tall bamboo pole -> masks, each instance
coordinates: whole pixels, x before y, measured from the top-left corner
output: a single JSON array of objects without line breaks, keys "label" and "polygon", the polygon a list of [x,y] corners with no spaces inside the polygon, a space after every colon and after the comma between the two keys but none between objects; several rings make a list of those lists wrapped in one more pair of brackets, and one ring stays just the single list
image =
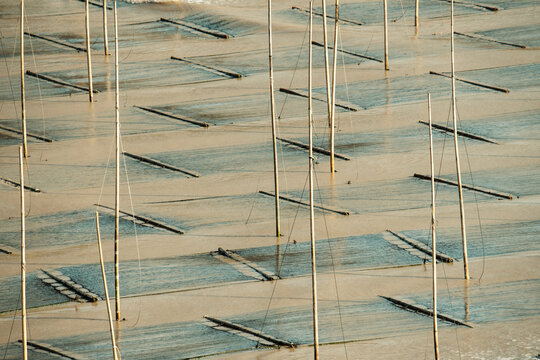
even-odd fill
[{"label": "tall bamboo pole", "polygon": [[418,28],[419,24],[419,0],[415,0],[415,27]]},{"label": "tall bamboo pole", "polygon": [[20,70],[21,82],[21,92],[22,128],[22,142],[24,157],[27,158],[28,156],[27,141],[26,114],[25,91],[25,83],[24,78],[25,74],[24,57],[24,0],[21,0],[21,4],[20,8],[21,12],[20,27],[20,64],[21,72]]},{"label": "tall bamboo pole", "polygon": [[89,97],[89,102],[93,102],[93,95],[92,72],[91,54],[90,43],[90,35],[89,12],[89,1],[87,0],[85,2],[85,16],[86,38],[87,61],[88,75]]},{"label": "tall bamboo pole", "polygon": [[458,144],[456,107],[455,86],[455,76],[454,53],[454,1],[452,0],[451,3],[451,69],[452,91],[452,111],[454,135],[455,154],[458,188],[459,193],[460,211],[462,242],[463,251],[464,273],[464,278],[469,279],[466,233],[465,215],[464,208],[462,187],[459,154]]},{"label": "tall bamboo pole", "polygon": [[385,71],[389,70],[388,59],[388,34],[387,13],[387,0],[383,0],[383,7],[384,27],[384,57]]},{"label": "tall bamboo pole", "polygon": [[433,146],[432,133],[431,103],[430,94],[428,92],[428,113],[429,129],[430,151],[431,181],[431,195],[432,211],[431,222],[432,230],[431,228],[432,236],[432,282],[433,304],[433,328],[434,344],[435,360],[439,359],[438,335],[437,324],[437,286],[436,257],[436,233],[435,210],[435,199],[434,176]]},{"label": "tall bamboo pole", "polygon": [[20,183],[20,198],[21,232],[21,304],[22,308],[21,312],[22,322],[22,336],[23,356],[23,360],[27,360],[27,328],[26,305],[26,276],[25,241],[25,214],[24,191],[24,183],[23,160],[23,150],[22,146],[19,146],[19,161]]},{"label": "tall bamboo pole", "polygon": [[335,0],[335,18],[334,39],[333,62],[332,85],[332,105],[331,109],[330,134],[330,150],[331,154],[330,159],[330,171],[333,175],[335,171],[334,154],[335,124],[335,100],[336,98],[335,93],[336,81],[337,59],[338,40],[339,22],[339,0]]},{"label": "tall bamboo pole", "polygon": [[108,42],[108,31],[107,12],[107,0],[103,0],[103,25],[104,45],[104,53],[105,55],[109,55]]},{"label": "tall bamboo pole", "polygon": [[312,287],[313,309],[313,325],[314,347],[314,359],[319,360],[318,322],[317,297],[316,263],[315,252],[315,239],[314,216],[313,193],[313,162],[312,139],[312,124],[313,120],[312,109],[312,1],[310,1],[309,35],[309,54],[308,95],[308,118],[309,140],[309,174],[310,220],[311,255],[312,269]]},{"label": "tall bamboo pole", "polygon": [[276,135],[275,103],[274,96],[273,64],[272,26],[271,5],[271,0],[268,0],[268,28],[269,50],[269,79],[270,93],[271,115],[272,133],[273,149],[274,171],[275,199],[275,227],[276,237],[280,237],[280,225],[279,202],[278,168],[277,146]]},{"label": "tall bamboo pole", "polygon": [[327,27],[326,3],[326,0],[322,0],[323,25],[323,37],[325,65],[326,86],[327,94],[328,120],[329,128],[331,125],[331,116],[332,112],[331,105],[330,78],[329,69],[328,50]]},{"label": "tall bamboo pole", "polygon": [[117,13],[117,0],[114,0],[114,21],[115,43],[115,127],[116,149],[116,160],[115,193],[115,225],[114,248],[115,278],[115,296],[116,318],[118,322],[121,318],[120,313],[120,296],[119,261],[119,212],[120,190],[120,131],[119,108],[119,70],[118,61],[119,57],[118,52],[118,36]]},{"label": "tall bamboo pole", "polygon": [[118,360],[117,347],[114,333],[114,329],[112,313],[110,303],[108,290],[103,258],[100,232],[99,219],[99,215],[97,210],[95,214],[96,220],[96,228],[98,244],[98,250],[100,259],[100,263],[104,288],[105,295],[106,299],[106,303],[108,315],[112,346],[113,354],[113,359]]}]

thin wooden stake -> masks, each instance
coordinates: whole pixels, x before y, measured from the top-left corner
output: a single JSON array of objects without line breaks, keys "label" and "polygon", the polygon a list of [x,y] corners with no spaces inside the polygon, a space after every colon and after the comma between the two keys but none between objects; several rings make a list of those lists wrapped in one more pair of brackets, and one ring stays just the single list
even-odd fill
[{"label": "thin wooden stake", "polygon": [[[96,220],[96,228],[98,244],[98,249],[99,253],[101,270],[102,274],[106,303],[108,315],[113,355],[114,360],[118,360],[117,347],[114,332],[114,327],[112,314],[109,297],[106,276],[104,265],[102,250],[100,231],[99,220],[99,215],[97,210],[95,214]],[[103,7],[106,8],[106,6]]]},{"label": "thin wooden stake", "polygon": [[467,249],[466,232],[465,217],[462,188],[459,153],[458,145],[457,122],[456,108],[455,85],[455,76],[454,53],[454,1],[452,0],[451,3],[451,68],[452,90],[452,112],[454,135],[455,155],[458,187],[460,208],[461,231],[462,237],[463,256],[464,268],[464,277],[467,281],[469,278],[468,262]]},{"label": "thin wooden stake", "polygon": [[24,183],[23,160],[23,150],[22,146],[19,146],[19,160],[20,182],[21,183],[20,190],[20,203],[21,225],[21,303],[22,333],[23,355],[23,360],[27,360],[27,329],[26,306],[26,276],[25,241],[25,214],[24,191]]},{"label": "thin wooden stake", "polygon": [[[328,115],[328,125],[331,126],[331,116],[332,112],[331,103],[330,77],[329,72],[328,47],[327,32],[327,25],[326,4],[326,0],[322,0],[322,6],[323,28],[323,36],[325,67],[326,84]],[[310,13],[312,17],[313,13],[311,8]]]},{"label": "thin wooden stake", "polygon": [[415,0],[415,27],[418,28],[419,26],[419,0]]},{"label": "thin wooden stake", "polygon": [[85,15],[86,37],[86,45],[87,57],[88,79],[89,102],[93,102],[93,95],[92,72],[91,54],[90,43],[90,34],[89,11],[89,4],[87,0],[85,2]]},{"label": "thin wooden stake", "polygon": [[335,126],[335,93],[336,81],[337,59],[337,55],[339,23],[339,0],[336,0],[335,5],[335,22],[334,35],[333,58],[332,87],[331,94],[332,92],[332,105],[330,114],[331,119],[330,124],[330,153],[331,151],[330,160],[330,171],[333,176],[335,171],[334,152]]},{"label": "thin wooden stake", "polygon": [[272,133],[273,153],[274,182],[275,192],[276,195],[275,200],[275,229],[276,237],[280,237],[280,225],[279,202],[279,193],[278,170],[277,145],[276,134],[275,104],[274,95],[273,65],[272,32],[271,0],[268,0],[268,29],[269,51],[269,78],[270,94],[271,116]]},{"label": "thin wooden stake", "polygon": [[20,60],[21,74],[20,72],[21,80],[21,99],[22,137],[22,142],[24,157],[28,159],[27,139],[26,116],[25,90],[25,83],[24,78],[25,74],[24,59],[24,0],[21,0],[21,4],[20,35]]},{"label": "thin wooden stake", "polygon": [[313,204],[313,162],[312,139],[312,58],[312,1],[310,1],[309,35],[309,60],[308,89],[309,93],[308,100],[308,114],[309,148],[309,176],[310,210],[310,227],[311,249],[312,275],[312,287],[313,309],[313,325],[314,347],[314,359],[319,360],[318,322],[317,297],[316,264],[315,249],[314,207]]},{"label": "thin wooden stake", "polygon": [[434,344],[435,360],[439,360],[438,334],[437,331],[437,281],[436,264],[437,260],[436,245],[436,236],[435,203],[434,173],[433,149],[431,109],[431,100],[429,92],[428,94],[428,112],[429,130],[430,152],[431,182],[431,192],[432,214],[431,218],[432,246],[432,279],[433,307],[433,328]]},{"label": "thin wooden stake", "polygon": [[383,0],[383,7],[384,27],[384,58],[385,70],[387,71],[389,70],[388,59],[388,35],[387,14],[387,0]]},{"label": "thin wooden stake", "polygon": [[117,13],[117,0],[113,0],[114,20],[115,44],[115,122],[116,154],[115,198],[115,224],[114,247],[115,285],[115,298],[116,320],[121,321],[120,308],[120,290],[119,286],[120,281],[119,276],[119,218],[120,184],[120,131],[119,108],[119,72],[118,63],[119,59],[118,48],[118,36]]},{"label": "thin wooden stake", "polygon": [[103,0],[103,25],[104,45],[104,53],[105,55],[109,55],[108,42],[108,31],[107,12],[107,0]]}]

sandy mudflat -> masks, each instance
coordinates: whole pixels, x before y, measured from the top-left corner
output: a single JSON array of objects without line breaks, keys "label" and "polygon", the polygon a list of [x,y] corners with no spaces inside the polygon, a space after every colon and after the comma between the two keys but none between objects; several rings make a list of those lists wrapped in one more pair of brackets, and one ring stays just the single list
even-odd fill
[{"label": "sandy mudflat", "polygon": [[[183,171],[159,168],[124,155],[121,168],[121,209],[169,225],[169,230],[135,222],[127,214],[120,219],[122,319],[117,334],[123,359],[178,359],[207,357],[225,359],[303,359],[312,357],[311,279],[308,208],[281,200],[281,238],[275,238],[274,199],[259,191],[274,192],[268,75],[267,1],[208,0],[198,1],[119,3],[120,114],[122,151],[163,162]],[[336,152],[351,160],[336,159],[336,174],[330,174],[328,155],[315,153],[315,202],[326,209],[315,209],[317,248],[321,359],[433,359],[432,319],[394,306],[381,295],[431,308],[431,265],[425,253],[409,248],[386,229],[430,245],[430,182],[412,177],[414,173],[430,175],[427,127],[417,121],[427,121],[426,93],[431,91],[433,122],[451,127],[451,80],[429,72],[450,72],[449,5],[441,0],[421,1],[419,30],[414,29],[414,0],[389,1],[389,72],[384,66],[382,1],[341,1],[341,16],[349,21],[340,26],[336,95]],[[511,200],[465,189],[464,193],[471,275],[469,283],[464,281],[457,188],[443,184],[437,185],[438,250],[456,260],[451,264],[438,263],[439,310],[474,327],[470,328],[439,321],[440,356],[450,359],[535,359],[540,353],[540,190],[540,7],[534,0],[484,0],[482,4],[456,3],[455,31],[483,39],[455,36],[457,77],[510,91],[502,92],[457,81],[457,104],[460,129],[496,143],[459,137],[463,183],[513,196]],[[95,101],[89,104],[87,92],[25,76],[30,156],[25,167],[26,183],[42,192],[26,192],[28,326],[30,339],[83,359],[111,358],[105,302],[74,302],[43,280],[42,269],[56,272],[103,298],[104,291],[98,263],[94,218],[95,204],[114,206],[114,52],[113,11],[108,11],[110,57],[103,54],[102,7],[90,5],[92,57]],[[86,54],[72,47],[84,47],[84,3],[76,0],[26,1],[26,32],[56,41],[25,35],[25,69],[87,88]],[[307,1],[273,1],[275,90],[279,137],[307,143],[307,99],[282,92],[280,87],[307,94]],[[0,178],[19,181],[17,159],[20,136],[9,129],[20,130],[19,1],[5,0],[0,3]],[[0,342],[4,359],[21,359],[19,263],[19,191],[0,182],[0,306]],[[307,201],[307,152],[278,140],[279,186],[283,196]],[[314,145],[329,148],[323,48],[313,46]],[[454,138],[437,130],[434,135],[436,172],[442,179],[455,180]],[[256,338],[215,327],[204,315],[233,322],[298,345],[293,349],[271,347]],[[113,251],[114,218],[107,209],[100,208],[109,291],[113,293]],[[321,16],[314,17],[314,41],[323,42]],[[30,349],[30,359],[50,359],[55,355]],[[219,248],[230,250],[250,265],[224,257]],[[333,39],[333,21],[328,20],[329,40]],[[143,108],[194,121],[162,116]],[[267,282],[261,273],[282,278]],[[229,39],[216,38],[212,33],[229,34]],[[328,13],[333,15],[333,3],[328,2]]]}]

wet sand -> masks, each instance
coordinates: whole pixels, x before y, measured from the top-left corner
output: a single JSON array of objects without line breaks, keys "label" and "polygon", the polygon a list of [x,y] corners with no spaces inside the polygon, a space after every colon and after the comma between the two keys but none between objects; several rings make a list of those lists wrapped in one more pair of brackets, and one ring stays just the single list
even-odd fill
[{"label": "wet sand", "polygon": [[[308,254],[309,213],[305,207],[281,200],[281,239],[275,237],[273,200],[259,191],[274,192],[267,64],[266,2],[215,1],[211,4],[193,2],[119,3],[120,114],[123,151],[145,156],[200,175],[195,177],[123,157],[121,172],[121,210],[153,219],[185,231],[181,235],[121,218],[122,318],[119,345],[124,358],[302,359],[312,356],[310,263]],[[448,73],[450,56],[448,5],[445,1],[421,1],[420,29],[414,29],[414,1],[389,3],[389,72],[379,62],[340,52],[338,59],[336,102],[345,106],[336,110],[336,151],[351,160],[336,159],[336,174],[330,174],[328,155],[316,154],[315,202],[320,205],[349,212],[348,216],[321,210],[315,211],[319,267],[318,288],[321,312],[321,358],[347,359],[433,358],[431,319],[396,307],[379,296],[390,296],[430,307],[431,265],[425,256],[393,240],[387,228],[429,244],[430,210],[430,183],[413,177],[414,173],[429,174],[428,128],[417,121],[427,121],[426,92],[433,92],[433,122],[451,127],[450,80],[428,72]],[[474,329],[440,322],[441,357],[452,359],[533,359],[540,353],[538,244],[540,125],[538,30],[540,26],[540,7],[533,1],[486,0],[481,4],[500,7],[495,13],[478,6],[456,5],[456,31],[526,45],[522,48],[460,36],[456,36],[456,76],[508,89],[508,94],[457,82],[459,128],[493,140],[496,144],[460,137],[463,182],[513,195],[512,201],[465,190],[465,212],[469,230],[471,281],[463,281],[457,188],[439,183],[436,200],[441,252],[456,258],[453,264],[438,263],[440,308],[447,314],[474,324]],[[26,75],[28,132],[54,140],[49,143],[30,136],[25,183],[42,191],[26,193],[27,259],[30,339],[76,354],[76,358],[111,358],[105,302],[76,303],[42,281],[41,269],[58,271],[102,297],[93,215],[95,204],[114,205],[114,56],[103,56],[102,8],[90,6],[95,103],[90,104],[86,92],[59,86]],[[307,92],[307,15],[303,12],[308,2],[273,1],[276,105],[279,137],[307,143],[307,99],[281,92],[280,88]],[[8,0],[0,5],[1,40],[0,127],[0,177],[18,181],[17,161],[19,136],[4,128],[20,129],[18,1]],[[0,183],[0,248],[14,251],[0,256],[0,341],[8,359],[20,358],[19,287],[19,189]],[[84,47],[84,3],[74,0],[52,0],[46,5],[28,0],[26,31]],[[383,59],[382,3],[356,0],[343,2],[341,16],[364,24],[341,24],[341,49]],[[86,53],[26,35],[26,69],[87,87]],[[307,201],[307,152],[280,141],[278,152],[281,195]],[[239,323],[298,344],[296,349],[265,347],[252,338],[214,328],[203,315]],[[455,179],[453,137],[438,131],[434,133],[436,172],[444,179]],[[113,217],[102,211],[102,235],[110,291],[113,285]],[[315,145],[328,148],[327,110],[324,101],[314,100]],[[323,51],[314,47],[314,95],[326,99]],[[281,279],[264,282],[261,273],[218,254],[218,248],[230,250]],[[159,19],[181,21],[230,34],[230,39],[221,39]],[[208,128],[139,109],[148,108],[210,124]],[[322,18],[314,17],[314,41],[322,42]],[[109,11],[110,52],[114,51],[112,15]],[[53,355],[31,350],[31,358],[48,359]],[[242,74],[239,80],[209,67]],[[197,62],[201,65],[175,60],[172,56]]]}]

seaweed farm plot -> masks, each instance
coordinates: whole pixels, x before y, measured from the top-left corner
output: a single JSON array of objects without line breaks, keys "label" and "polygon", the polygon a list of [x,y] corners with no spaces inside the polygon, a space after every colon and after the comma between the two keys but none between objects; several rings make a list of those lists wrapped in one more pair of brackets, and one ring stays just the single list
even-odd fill
[{"label": "seaweed farm plot", "polygon": [[[337,98],[342,97],[347,98],[347,93],[350,102],[364,109],[368,109],[376,107],[412,102],[425,101],[427,92],[431,93],[432,98],[447,96],[450,92],[450,84],[442,77],[426,74],[424,75],[398,77],[368,81],[362,81],[345,85],[337,85],[336,90]],[[456,84],[458,97],[480,92],[490,91],[479,87],[458,82]],[[322,96],[326,91],[325,86],[313,89],[315,94]]]},{"label": "seaweed farm plot", "polygon": [[[255,349],[257,345],[257,341],[225,331],[218,331],[200,322],[181,322],[152,326],[122,329],[121,334],[117,341],[122,357],[128,359],[190,359],[239,351]],[[97,332],[89,334],[50,339],[44,342],[57,348],[66,350],[81,357],[95,359],[110,359],[111,355],[110,334],[106,332]]]},{"label": "seaweed farm plot", "polygon": [[[120,276],[122,280],[121,294],[123,297],[128,296],[186,290],[209,287],[226,283],[246,281],[258,281],[262,279],[244,273],[236,267],[225,263],[209,254],[200,254],[173,258],[122,261],[120,265]],[[100,264],[86,264],[65,267],[46,271],[60,278],[71,281],[91,294],[95,294],[98,299],[105,299]],[[73,299],[61,292],[66,288],[55,288],[48,284],[48,279],[42,280],[41,271],[27,275],[27,288],[32,289],[29,293],[28,307],[36,307],[67,302]],[[20,277],[16,276],[0,280],[0,282],[8,295],[0,300],[0,312],[17,309],[20,305],[18,301],[20,285]],[[108,276],[108,285],[109,293],[114,293],[114,276]],[[105,270],[110,274],[114,272],[114,263],[105,263]],[[152,279],[152,281],[144,281],[144,279]]]},{"label": "seaweed farm plot", "polygon": [[459,72],[456,76],[471,81],[475,81],[493,86],[507,89],[511,91],[517,90],[521,91],[525,90],[529,91],[540,86],[540,79],[535,76],[531,76],[531,74],[537,74],[540,70],[540,64],[527,64],[523,65],[520,65],[464,71]]},{"label": "seaweed farm plot", "polygon": [[[540,250],[539,236],[540,232],[540,221],[530,221],[528,222],[520,222],[483,226],[481,228],[472,221],[467,228],[467,245],[469,257],[495,256],[523,252],[536,251]],[[462,258],[461,234],[459,229],[439,228],[437,231],[437,248],[438,250],[455,258]],[[400,232],[407,236],[425,244],[431,247],[431,240],[429,230],[412,230]]]},{"label": "seaweed farm plot", "polygon": [[[540,303],[538,295],[540,291],[540,279],[532,279],[497,283],[493,284],[475,284],[464,287],[452,288],[439,292],[437,307],[443,313],[464,321],[474,323],[509,321],[518,321],[522,319],[537,316]],[[406,295],[406,297],[416,303],[431,309],[432,303],[432,294]]]},{"label": "seaweed farm plot", "polygon": [[[28,35],[25,36],[25,54],[43,55],[58,54],[59,56],[63,56],[67,54],[85,51],[84,38],[82,40],[82,44],[70,44],[70,42],[63,39],[67,35],[61,34],[51,34],[46,33],[42,34],[33,34],[42,37],[40,38]],[[20,45],[15,38],[2,38],[2,46],[0,49],[0,58],[8,58],[14,56],[20,56]],[[69,35],[75,37],[74,33]],[[46,38],[50,40],[42,39]]]},{"label": "seaweed farm plot", "polygon": [[519,8],[538,8],[538,2],[534,0],[514,0],[510,1],[502,0],[488,0],[480,2],[482,3],[480,4],[487,5],[498,7],[499,10],[505,10]]},{"label": "seaweed farm plot", "polygon": [[[8,360],[16,360],[21,359],[22,348],[22,344],[15,342],[4,345],[4,354],[3,359]],[[38,360],[56,360],[59,358],[57,355],[42,351],[31,346],[28,346],[28,358]]]},{"label": "seaweed farm plot", "polygon": [[[228,76],[208,71],[199,67],[179,63],[171,59],[161,61],[125,63],[120,67],[120,76],[123,89],[135,89],[152,86],[170,86],[192,84],[228,79]],[[86,68],[80,67],[73,70],[44,72],[31,76],[27,71],[26,99],[37,99],[43,97],[57,96],[88,92],[88,74]],[[110,82],[114,77],[112,70],[98,71],[94,73],[93,80],[94,92],[106,91],[110,86]],[[11,90],[8,81],[3,81],[0,87],[0,100],[10,100],[15,97]],[[35,79],[38,75],[42,79]]]},{"label": "seaweed farm plot", "polygon": [[[27,127],[28,141],[36,142],[43,141],[34,135],[56,141],[80,138],[111,137],[115,130],[114,114],[109,111],[89,114],[82,117],[71,115],[41,118],[27,118]],[[121,108],[122,135],[128,135],[154,132],[171,131],[184,128],[191,125],[165,117],[157,117],[134,107]],[[14,137],[18,138],[19,144],[21,135],[13,131],[20,131],[21,125],[20,119],[11,119],[0,119],[0,133],[7,135],[0,137],[0,146],[10,145],[14,143],[12,139]],[[12,129],[8,132],[2,128]]]},{"label": "seaweed farm plot", "polygon": [[[361,2],[356,2],[340,4],[340,21],[342,25],[346,25],[353,26],[379,24],[383,22],[383,7],[381,1],[363,1]],[[387,8],[388,14],[388,19],[389,23],[404,21],[408,19],[414,18],[415,6],[415,0],[404,0],[399,2],[388,2]],[[421,17],[425,19],[432,19],[449,17],[450,11],[450,3],[443,0],[427,0],[421,2],[420,9]],[[494,11],[490,6],[478,6],[463,2],[455,2],[455,16],[488,14]],[[307,8],[298,7],[294,7],[285,14],[296,19],[306,18],[308,14]],[[314,21],[322,22],[322,8],[317,6],[314,10]],[[327,5],[327,16],[334,16],[334,9],[333,5]],[[528,3],[533,3],[529,0]]]},{"label": "seaweed farm plot", "polygon": [[[31,183],[31,187],[36,187],[43,192],[52,192],[69,189],[80,188],[91,188],[99,186],[103,183],[109,184],[114,184],[114,163],[111,159],[109,163],[97,163],[88,164],[66,163],[51,163],[45,162],[33,165],[31,172],[32,179],[36,179],[35,183]],[[121,182],[126,183],[129,176],[129,183],[140,182],[146,182],[161,179],[185,178],[186,175],[155,166],[151,166],[125,156],[121,161],[120,165],[122,169],[120,173]],[[2,177],[10,179],[18,179],[17,168],[11,168],[8,173],[2,174]],[[127,168],[127,177],[124,167],[124,163]],[[81,176],[81,171],[84,171],[84,176]],[[72,179],[77,179],[76,183]]]},{"label": "seaweed farm plot", "polygon": [[[317,241],[317,273],[330,273],[334,271],[356,270],[419,264],[423,262],[423,258],[401,249],[386,240],[383,233],[354,236]],[[274,272],[283,278],[289,277],[311,275],[311,253],[309,241],[283,243],[279,246],[272,246],[233,250],[233,251],[249,261]]]},{"label": "seaweed farm plot", "polygon": [[471,34],[456,33],[461,42],[472,44],[476,47],[480,46],[487,47],[504,47],[525,48],[540,47],[540,40],[537,35],[540,31],[540,25],[530,25],[528,26],[520,26],[481,31]]},{"label": "seaweed farm plot", "polygon": [[[230,97],[223,99],[208,99],[178,104],[166,105],[151,105],[150,108],[177,116],[181,118],[185,117],[213,125],[220,125],[239,124],[260,121],[269,119],[269,97],[267,93],[256,94],[234,97]],[[275,97],[276,105],[276,109],[279,109],[278,115],[282,119],[293,117],[305,116],[307,107],[307,99],[299,96],[296,96],[276,91]],[[326,99],[326,94],[324,100],[325,101],[314,99],[313,104],[313,108],[314,114],[325,114],[327,110]],[[336,112],[346,111],[336,106]]]},{"label": "seaweed farm plot", "polygon": [[[240,74],[249,75],[268,71],[268,49],[261,49],[221,54],[209,55],[190,57],[189,59],[213,66],[218,66],[233,70]],[[302,69],[307,67],[308,49],[307,43],[300,50],[296,47],[282,47],[274,49],[273,58],[274,71],[292,70],[296,68]],[[362,50],[348,49],[349,53],[346,52],[340,53],[340,64],[342,61],[346,64],[356,64],[366,59],[355,54],[363,54]],[[324,51],[322,47],[318,46],[313,46],[313,66],[321,68],[324,67]],[[374,55],[370,50],[369,55],[373,57],[379,57],[382,55],[377,52]]]},{"label": "seaweed farm plot", "polygon": [[197,12],[180,19],[166,19],[162,18],[160,21],[176,25],[195,34],[217,38],[226,39],[234,37],[244,36],[263,31],[265,26],[253,22],[242,20],[238,18],[223,15],[219,15],[206,12]]},{"label": "seaweed farm plot", "polygon": [[[351,178],[351,184],[340,185],[333,187],[322,187],[314,192],[314,201],[321,205],[346,209],[352,213],[395,211],[412,209],[429,208],[430,204],[429,192],[430,194],[429,182],[413,178],[411,173],[411,178],[365,182],[360,185],[355,185],[355,180]],[[437,198],[439,206],[456,204],[457,190],[450,186],[439,186]],[[465,190],[464,195],[464,202],[482,201],[493,200],[492,196],[479,193],[475,195]],[[296,190],[286,193],[292,197],[307,201],[307,191]]]},{"label": "seaweed farm plot", "polygon": [[[450,91],[450,79],[446,79],[442,76],[428,74],[424,75],[390,78],[372,81],[361,81],[356,83],[348,84],[347,88],[343,85],[338,85],[335,93],[342,97],[348,92],[349,101],[365,109],[381,106],[420,101],[425,101],[426,93],[430,92],[433,97],[447,96]],[[539,72],[540,64],[527,64],[514,66],[464,71],[460,72],[456,77],[464,80],[456,81],[457,97],[465,96],[479,92],[491,92],[495,93],[503,91],[526,90],[540,86],[540,79],[529,74]],[[312,90],[320,95],[325,94],[326,88],[322,87]],[[471,84],[463,81],[471,81],[480,83],[497,89]]]},{"label": "seaweed farm plot", "polygon": [[[34,272],[26,274],[26,288],[31,290],[26,292],[27,300],[27,307],[29,308],[38,307],[62,303],[69,301],[70,299],[43,282],[38,276],[40,272]],[[21,305],[20,298],[21,280],[20,276],[14,276],[12,277],[4,278],[0,279],[0,286],[3,290],[3,294],[0,298],[0,313],[20,309]]]},{"label": "seaweed farm plot", "polygon": [[[382,337],[388,337],[403,333],[429,329],[431,323],[428,317],[422,319],[411,313],[402,311],[387,303],[383,299],[375,301],[341,301],[340,309],[332,300],[319,303],[319,340],[321,344],[348,341],[363,340]],[[251,328],[260,330],[273,336],[300,344],[313,344],[313,314],[311,306],[297,306],[277,309],[236,316],[226,320]]]},{"label": "seaweed farm plot", "polygon": [[[383,153],[397,153],[416,152],[424,150],[429,142],[427,130],[416,126],[413,128],[401,128],[397,129],[367,132],[349,133],[336,132],[335,139],[335,152],[348,156],[352,159],[365,155],[375,155]],[[329,148],[328,134],[324,133],[324,135],[318,135],[313,142],[314,146],[325,149]],[[439,140],[444,139],[444,133],[433,131],[434,139]],[[314,155],[316,161],[324,161],[326,156],[315,152]],[[303,143],[308,143],[308,137],[302,137],[293,139]],[[338,118],[337,123],[339,128],[339,123],[346,123],[348,120]]]},{"label": "seaweed farm plot", "polygon": [[488,136],[496,140],[509,141],[540,140],[540,111],[526,111],[499,115],[483,119],[476,119],[469,121],[461,121],[461,128],[472,133]]},{"label": "seaweed farm plot", "polygon": [[[26,246],[30,249],[49,247],[63,247],[87,244],[95,244],[96,238],[94,210],[91,209],[77,211],[56,213],[51,215],[31,216],[27,216],[26,227]],[[4,245],[17,249],[20,247],[20,220],[15,218],[0,221],[0,247]],[[129,216],[120,216],[120,233],[126,236],[134,236],[136,227],[137,234],[141,235],[146,234],[155,234],[164,231],[156,228],[139,224],[134,224]],[[100,213],[100,225],[102,234],[114,234],[114,216],[106,213]],[[173,221],[167,220],[168,223],[174,223]]]},{"label": "seaweed farm plot", "polygon": [[[25,78],[25,95],[27,100],[35,99],[39,99],[42,97],[63,96],[88,92],[88,90],[74,88],[74,87],[65,86],[48,82],[42,79],[39,79],[35,77],[26,75]],[[0,101],[12,101],[20,98],[19,90],[20,91],[19,85],[15,84],[10,85],[10,83],[6,76],[0,79]]]},{"label": "seaweed farm plot", "polygon": [[[3,122],[0,122],[0,146],[4,146],[17,145],[21,143],[21,136],[16,133],[9,131],[8,132],[4,131],[1,127]],[[31,143],[35,141],[30,137],[28,137],[28,143]]]},{"label": "seaweed farm plot", "polygon": [[[209,253],[165,258],[124,261],[120,262],[120,276],[122,280],[121,295],[125,296],[147,294],[186,290],[209,287],[227,283],[245,281],[256,281],[261,280],[243,273],[233,266],[221,261]],[[104,299],[104,293],[100,264],[86,264],[56,269],[74,281]],[[114,276],[107,277],[109,291],[112,295],[114,289]],[[105,263],[106,273],[114,273],[114,263]],[[143,279],[153,279],[147,282]]]},{"label": "seaweed farm plot", "polygon": [[[257,184],[253,185],[252,193],[245,195],[201,195],[180,197],[175,199],[168,196],[169,200],[147,202],[148,208],[157,213],[168,213],[172,211],[182,218],[182,228],[187,230],[198,229],[196,236],[200,237],[211,236],[215,235],[205,235],[205,229],[216,226],[235,224],[247,224],[263,222],[267,222],[269,214],[273,214],[274,203],[271,197],[266,195],[262,195]],[[308,212],[307,207],[286,201],[281,201],[280,208],[280,212],[284,218],[293,218],[298,213],[299,209]],[[248,192],[252,189],[245,189]],[[314,209],[318,212],[322,210]]]},{"label": "seaweed farm plot", "polygon": [[[273,157],[272,146],[272,142],[262,144],[257,144],[230,146],[209,148],[203,150],[199,149],[150,154],[148,156],[161,162],[174,165],[179,167],[201,175],[201,176],[220,173],[246,173],[272,170],[272,161]],[[277,146],[280,153],[280,161],[283,161],[288,166],[297,165],[307,161],[307,156],[302,156],[302,152],[299,152],[287,146]]]},{"label": "seaweed farm plot", "polygon": [[[120,77],[123,89],[134,89],[151,86],[166,86],[199,83],[223,79],[227,79],[228,77],[206,71],[197,67],[182,65],[170,59],[154,61],[146,63],[142,62],[124,62],[120,68]],[[87,70],[83,67],[77,69],[68,71],[58,71],[46,73],[46,75],[53,77],[78,86],[86,86],[88,77]],[[93,77],[94,88],[104,92],[110,85],[110,78],[115,76],[106,72],[97,72]]]},{"label": "seaweed farm plot", "polygon": [[[474,139],[485,142],[486,140],[497,143],[528,140],[540,140],[540,113],[537,111],[525,111],[498,115],[485,118],[478,118],[460,122],[458,132],[458,136],[460,130],[470,134],[463,137],[469,141],[471,135],[480,137],[484,140]],[[444,134],[448,136],[452,136],[452,131],[448,131],[452,126],[449,120],[444,124],[434,124],[434,134]],[[435,128],[439,125],[448,128],[442,130]],[[422,124],[427,125],[426,121],[422,121]],[[426,132],[427,127],[423,130]],[[499,155],[502,159],[502,155]]]},{"label": "seaweed farm plot", "polygon": [[[536,167],[527,167],[523,168],[508,168],[508,171],[502,173],[497,170],[475,171],[474,173],[466,172],[462,172],[463,185],[473,185],[479,188],[489,190],[493,190],[493,194],[492,198],[505,198],[495,195],[498,193],[505,195],[511,195],[513,199],[525,196],[539,195],[540,185],[540,170]],[[440,178],[454,181],[455,177],[444,176]],[[443,188],[443,183],[438,186],[439,191]],[[472,192],[469,188],[466,192],[470,193]],[[475,191],[476,196],[481,194]],[[425,182],[429,185],[429,181]]]}]

